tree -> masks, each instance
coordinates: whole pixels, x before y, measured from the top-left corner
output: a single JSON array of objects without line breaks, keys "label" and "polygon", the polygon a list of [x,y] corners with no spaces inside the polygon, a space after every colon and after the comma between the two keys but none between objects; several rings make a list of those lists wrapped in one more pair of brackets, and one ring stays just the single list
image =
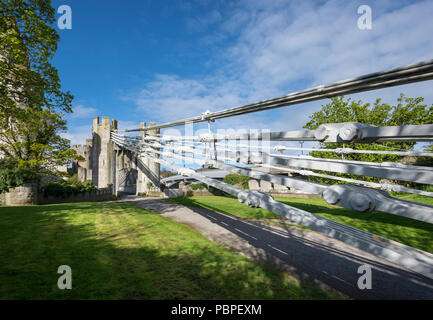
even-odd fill
[{"label": "tree", "polygon": [[[381,99],[377,99],[373,105],[360,101],[354,101],[349,98],[345,100],[344,96],[332,98],[330,103],[323,105],[320,111],[313,113],[310,117],[310,121],[305,124],[303,128],[315,129],[320,125],[326,123],[357,122],[380,126],[393,126],[413,124],[429,124],[433,123],[433,105],[428,108],[427,105],[422,104],[424,100],[422,97],[412,98],[405,97],[403,93],[397,99],[397,104],[393,106],[381,102]],[[358,143],[350,144],[345,144],[343,146],[357,150],[385,150],[389,151],[398,150],[410,150],[414,148],[415,143],[411,142],[389,142],[378,144],[362,144]],[[356,154],[348,154],[344,157],[349,160],[376,162],[394,162],[398,161],[403,162],[409,162],[410,158],[394,155]],[[340,159],[341,155],[331,152],[322,152],[314,151],[310,155],[320,158],[329,158]],[[342,148],[344,143],[321,143],[321,148],[327,149]],[[357,178],[356,176],[347,174],[334,174],[343,177]],[[318,179],[327,183],[336,183],[334,180]],[[377,181],[378,179],[367,177],[364,180],[373,181]]]},{"label": "tree", "polygon": [[177,175],[177,173],[172,171],[166,170],[165,171],[164,169],[160,171],[160,176],[161,178],[165,178]]},{"label": "tree", "polygon": [[[417,158],[416,165],[425,166],[429,166],[433,167],[433,157],[423,156]],[[429,144],[431,145],[427,145],[424,149],[425,152],[428,152],[433,153],[433,144]]]},{"label": "tree", "polygon": [[59,136],[61,132],[66,130],[66,122],[63,118],[66,113],[72,112],[71,107],[73,96],[68,92],[62,92],[57,70],[52,64],[52,59],[56,50],[59,37],[55,29],[51,26],[55,21],[55,11],[49,0],[0,0],[0,147],[0,157],[9,158],[8,162],[39,175],[53,173],[59,165],[65,165],[69,159],[78,157],[74,150],[70,149],[70,141]]}]

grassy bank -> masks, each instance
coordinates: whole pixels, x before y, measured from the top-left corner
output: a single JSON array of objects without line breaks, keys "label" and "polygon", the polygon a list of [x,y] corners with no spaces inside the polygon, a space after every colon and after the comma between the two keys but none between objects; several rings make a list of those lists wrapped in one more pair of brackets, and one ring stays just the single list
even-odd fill
[{"label": "grassy bank", "polygon": [[[198,233],[159,215],[126,203],[74,203],[68,204],[21,207],[0,207],[0,299],[320,299],[329,297],[327,293],[315,288],[301,286],[286,273],[253,263],[240,255],[231,252],[208,240]],[[72,290],[58,290],[57,285],[59,265],[69,265],[72,269]]]},{"label": "grassy bank", "polygon": [[180,197],[166,200],[167,202],[172,203],[179,204],[187,206],[205,208],[213,211],[225,213],[234,215],[242,218],[257,219],[267,219],[280,218],[282,217],[265,209],[259,208],[252,208],[245,205],[241,203],[235,198],[226,197],[220,196],[193,196],[189,197]]},{"label": "grassy bank", "polygon": [[[355,211],[328,204],[323,199],[319,198],[304,199],[300,198],[276,198],[276,200],[286,204],[341,223],[367,231],[420,249],[426,251],[433,253],[433,225],[419,221],[387,213],[377,211],[369,213],[362,213]],[[252,208],[240,203],[234,198],[211,196],[196,196],[194,197],[183,197],[167,200],[167,201],[188,206],[200,207],[219,212],[230,214],[244,218],[259,219],[281,217],[271,212],[260,208]],[[407,200],[433,204],[433,199],[417,195],[397,194],[397,196]]]}]

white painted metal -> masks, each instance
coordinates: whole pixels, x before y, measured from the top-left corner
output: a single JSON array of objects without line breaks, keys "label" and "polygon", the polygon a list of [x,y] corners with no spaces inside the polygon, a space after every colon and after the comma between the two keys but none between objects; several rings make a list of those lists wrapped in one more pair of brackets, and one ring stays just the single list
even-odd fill
[{"label": "white painted metal", "polygon": [[[377,256],[433,279],[433,256],[429,253],[395,242],[367,232],[343,225],[331,220],[316,216],[310,213],[287,205],[276,201],[269,195],[260,192],[244,190],[217,180],[211,179],[197,173],[193,169],[179,167],[161,158],[156,158],[143,151],[141,147],[133,143],[129,143],[123,139],[113,135],[112,140],[119,146],[134,153],[140,157],[145,157],[164,165],[176,171],[180,174],[186,176],[191,177],[208,185],[214,187],[237,197],[239,201],[253,207],[260,207],[269,210],[287,218],[291,221],[301,225],[307,226],[315,230]],[[152,152],[157,152],[154,148]]]}]

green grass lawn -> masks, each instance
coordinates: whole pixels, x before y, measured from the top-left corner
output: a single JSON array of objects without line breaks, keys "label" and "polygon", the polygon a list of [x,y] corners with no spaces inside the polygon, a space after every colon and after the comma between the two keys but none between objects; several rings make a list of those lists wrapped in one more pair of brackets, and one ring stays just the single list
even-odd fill
[{"label": "green grass lawn", "polygon": [[[275,200],[282,202],[286,204],[338,222],[382,236],[425,251],[433,253],[433,225],[419,221],[387,213],[377,211],[369,213],[362,213],[328,204],[321,198],[302,199],[300,198],[276,198]],[[191,197],[182,197],[166,200],[172,203],[176,203],[188,206],[200,207],[245,218],[259,219],[281,217],[271,212],[260,208],[252,208],[240,203],[235,198],[212,196],[195,196]],[[433,204],[433,199],[424,196],[403,194],[394,195],[408,200]]]},{"label": "green grass lawn", "polygon": [[[300,284],[291,278],[289,274],[265,266],[259,265],[208,240],[198,233],[169,219],[127,203],[115,202],[107,203],[79,203],[39,206],[17,207],[0,207],[0,299],[319,299],[335,297],[319,289]],[[72,269],[72,290],[58,290],[57,285],[59,265],[69,265]]]},{"label": "green grass lawn", "polygon": [[219,196],[192,196],[190,197],[181,197],[169,199],[166,200],[167,202],[172,203],[179,204],[187,206],[196,207],[200,207],[215,211],[234,215],[242,218],[257,219],[268,219],[277,218],[281,219],[281,216],[264,209],[260,208],[252,208],[245,205],[241,203],[235,198]]}]

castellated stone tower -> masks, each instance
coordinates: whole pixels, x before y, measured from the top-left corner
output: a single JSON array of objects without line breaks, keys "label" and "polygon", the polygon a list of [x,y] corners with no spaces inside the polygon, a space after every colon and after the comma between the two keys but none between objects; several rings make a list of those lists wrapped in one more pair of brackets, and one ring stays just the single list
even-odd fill
[{"label": "castellated stone tower", "polygon": [[[91,180],[94,185],[98,188],[104,188],[112,186],[114,195],[120,192],[141,194],[159,190],[160,184],[160,164],[145,157],[138,157],[127,150],[121,149],[110,140],[111,130],[117,130],[117,121],[108,117],[102,117],[102,121],[98,116],[93,119],[92,139],[87,139],[85,145],[75,145],[73,147],[85,160],[73,162],[73,171],[77,173],[80,181]],[[159,134],[159,130],[150,130],[146,134],[151,135],[155,135]],[[146,127],[146,123],[141,123],[140,127]],[[157,158],[160,156],[156,153],[151,155]],[[148,123],[149,127],[156,124]],[[140,135],[143,136],[145,133],[141,131]]]},{"label": "castellated stone tower", "polygon": [[73,172],[76,172],[80,181],[92,180],[92,169],[91,165],[92,153],[92,149],[93,139],[86,139],[86,145],[74,145],[72,148],[76,151],[78,155],[82,156],[86,160],[78,161],[74,161],[72,164],[72,168]]},{"label": "castellated stone tower", "polygon": [[[137,194],[143,193],[147,193],[152,190],[160,190],[160,164],[156,162],[143,157],[138,160],[140,160],[137,164],[138,169],[137,188]],[[158,128],[154,130],[150,130],[146,132],[142,131],[140,132],[140,136],[144,136],[145,134],[152,135],[159,135],[160,131]],[[144,122],[140,123],[140,128],[145,128],[146,126],[153,126],[157,124],[153,122],[149,122],[148,125]],[[155,157],[155,158],[159,158],[159,154],[155,153],[151,155]]]},{"label": "castellated stone tower", "polygon": [[75,161],[72,166],[74,172],[76,172],[80,181],[91,180],[94,185],[98,188],[105,188],[113,184],[113,160],[114,148],[113,144],[110,140],[110,130],[117,130],[117,121],[103,116],[101,122],[99,117],[93,118],[92,139],[86,139],[86,145],[74,145],[73,149],[86,160],[80,161]]},{"label": "castellated stone tower", "polygon": [[110,134],[111,130],[117,130],[117,120],[113,120],[111,121],[109,117],[102,117],[102,122],[98,116],[93,119],[92,138],[91,167],[92,175],[92,181],[95,186],[99,188],[104,188],[113,185],[113,162],[114,148],[113,144],[110,140]]}]

